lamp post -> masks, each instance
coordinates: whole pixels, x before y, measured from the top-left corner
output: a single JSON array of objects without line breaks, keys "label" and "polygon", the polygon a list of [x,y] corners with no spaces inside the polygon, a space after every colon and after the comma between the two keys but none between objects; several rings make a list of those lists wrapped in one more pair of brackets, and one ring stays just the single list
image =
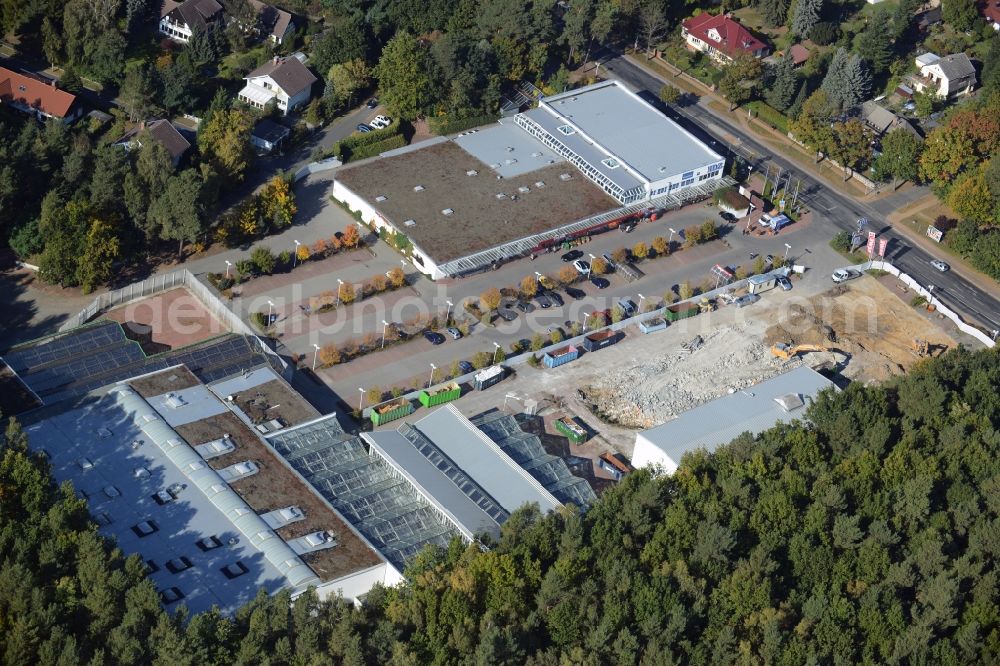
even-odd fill
[{"label": "lamp post", "polygon": [[359,411],[363,409],[364,398],[365,396],[365,392],[364,388],[359,387],[358,389],[361,395],[360,401],[359,404]]},{"label": "lamp post", "polygon": [[588,280],[591,276],[591,275],[593,263],[596,259],[595,255],[591,253],[588,253],[589,257],[590,257],[591,261],[588,265],[587,278]]},{"label": "lamp post", "polygon": [[637,309],[640,314],[642,311],[642,304],[645,299],[645,296],[640,293],[636,294],[639,298],[639,302],[637,306]]},{"label": "lamp post", "polygon": [[932,306],[934,305],[933,299],[933,294],[935,287],[935,285],[929,284],[928,287],[929,296],[928,300],[928,304]]},{"label": "lamp post", "polygon": [[670,233],[668,239],[668,252],[672,250],[672,241],[673,235],[677,232],[672,228],[667,228]]},{"label": "lamp post", "polygon": [[581,314],[583,314],[583,333],[586,333],[587,329],[587,321],[589,317],[589,316],[593,314],[593,311],[589,312],[585,312]]},{"label": "lamp post", "polygon": [[383,320],[383,333],[382,338],[381,349],[384,349],[386,334],[387,326],[390,324],[385,320]]},{"label": "lamp post", "polygon": [[447,300],[446,303],[448,307],[446,317],[446,324],[450,324],[451,316],[451,312],[454,305],[451,300]]},{"label": "lamp post", "polygon": [[497,362],[497,356],[500,350],[501,350],[501,346],[498,342],[497,344],[495,341],[491,343],[495,346],[495,351],[493,357],[493,364],[495,365]]},{"label": "lamp post", "polygon": [[298,240],[293,240],[294,244],[293,261],[293,268],[297,267],[297,262],[298,250],[301,244]]},{"label": "lamp post", "polygon": [[785,244],[786,249],[784,257],[787,261],[788,254],[791,248],[790,244],[786,243]]},{"label": "lamp post", "polygon": [[274,304],[272,300],[268,299],[269,310],[267,323],[269,327],[272,322]]},{"label": "lamp post", "polygon": [[318,354],[320,350],[320,346],[315,343],[313,345],[315,350],[314,355],[314,359],[312,365],[312,369],[314,372],[316,367],[318,358]]},{"label": "lamp post", "polygon": [[434,363],[430,363],[431,370],[430,377],[428,384],[428,388],[429,388],[433,385],[435,370],[436,372],[437,367]]},{"label": "lamp post", "polygon": [[338,286],[336,298],[336,308],[339,308],[341,297],[341,290],[344,283],[342,279],[337,278]]},{"label": "lamp post", "polygon": [[233,264],[229,260],[225,260],[226,268],[226,278],[230,278],[230,270]]}]

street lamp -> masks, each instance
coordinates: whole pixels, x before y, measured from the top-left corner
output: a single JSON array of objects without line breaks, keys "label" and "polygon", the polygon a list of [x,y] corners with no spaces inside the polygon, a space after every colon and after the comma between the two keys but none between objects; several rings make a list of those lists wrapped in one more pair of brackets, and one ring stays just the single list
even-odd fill
[{"label": "street lamp", "polygon": [[387,326],[390,324],[385,320],[383,320],[383,331],[381,349],[384,349],[386,334]]},{"label": "street lamp", "polygon": [[933,294],[935,287],[934,285],[928,285],[929,297],[929,305],[933,306],[934,305],[933,300]]},{"label": "street lamp", "polygon": [[542,276],[541,272],[535,271],[536,278],[540,281]]},{"label": "street lamp", "polygon": [[336,304],[335,308],[339,308],[341,297],[341,290],[344,283],[342,279],[337,278],[338,286],[336,298]]},{"label": "street lamp", "polygon": [[230,270],[233,264],[229,260],[225,260],[226,268],[226,278],[230,278]]},{"label": "street lamp", "polygon": [[318,358],[318,354],[320,350],[320,346],[315,343],[313,345],[315,350],[314,355],[314,359],[312,365],[312,370],[315,371],[316,366]]},{"label": "street lamp", "polygon": [[359,404],[359,411],[363,409],[364,398],[365,396],[365,392],[364,388],[359,387],[358,389],[361,395],[360,401]]},{"label": "street lamp", "polygon": [[491,343],[496,347],[493,357],[493,364],[495,365],[497,362],[497,356],[500,350],[501,350],[501,346],[498,342],[497,344],[495,341]]},{"label": "street lamp", "polygon": [[668,250],[670,250],[672,246],[672,238],[675,233],[678,233],[672,228],[667,228],[670,233],[668,240]]},{"label": "street lamp", "polygon": [[785,242],[786,251],[784,256],[787,261],[788,254],[791,248],[790,244],[786,243]]},{"label": "street lamp", "polygon": [[269,327],[272,323],[273,312],[274,304],[272,300],[268,299],[269,310],[267,324]]},{"label": "street lamp", "polygon": [[645,299],[644,294],[643,296],[640,292],[639,294],[637,294],[639,298],[639,302],[637,306],[637,309],[640,314],[642,311],[642,304]]},{"label": "street lamp", "polygon": [[298,240],[293,240],[295,248],[293,255],[293,268],[297,267],[297,262],[298,250],[301,244]]},{"label": "street lamp", "polygon": [[447,300],[446,303],[448,307],[447,313],[446,316],[446,324],[450,322],[452,308],[455,306],[451,300]]},{"label": "street lamp", "polygon": [[587,329],[587,321],[590,315],[593,314],[593,311],[589,312],[583,312],[583,333],[586,333]]},{"label": "street lamp", "polygon": [[437,367],[434,363],[430,363],[431,370],[430,377],[428,384],[428,388],[429,388],[433,385],[434,375],[437,368]]}]

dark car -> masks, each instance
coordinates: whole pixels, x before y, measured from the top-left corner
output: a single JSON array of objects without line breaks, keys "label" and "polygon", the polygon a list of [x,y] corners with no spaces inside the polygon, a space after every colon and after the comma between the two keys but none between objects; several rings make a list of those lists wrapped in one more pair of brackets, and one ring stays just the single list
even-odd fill
[{"label": "dark car", "polygon": [[599,277],[591,277],[590,282],[598,289],[604,289],[610,286],[609,280]]},{"label": "dark car", "polygon": [[525,313],[529,313],[535,311],[535,306],[529,302],[519,301],[516,306],[517,309]]},{"label": "dark car", "polygon": [[721,211],[719,214],[720,218],[727,222],[732,222],[737,219],[734,215],[726,211]]},{"label": "dark car", "polygon": [[556,292],[551,291],[546,293],[546,295],[551,302],[557,306],[561,306],[565,304],[561,296]]},{"label": "dark car", "polygon": [[578,300],[584,298],[586,294],[582,290],[572,287],[566,287],[565,290],[567,294],[573,299]]},{"label": "dark car", "polygon": [[377,107],[379,103],[379,102],[378,98],[371,98],[366,104],[366,105],[368,109],[373,109]]},{"label": "dark car", "polygon": [[459,361],[458,366],[462,374],[466,374],[470,373],[474,371],[474,366],[470,362],[462,360],[464,361]]},{"label": "dark car", "polygon": [[439,345],[445,342],[445,338],[442,334],[431,331],[424,331],[423,336],[433,345]]},{"label": "dark car", "polygon": [[369,125],[362,123],[361,123],[357,125],[357,131],[364,133],[367,133],[372,131],[372,129]]},{"label": "dark car", "polygon": [[513,321],[517,318],[517,314],[514,310],[506,308],[498,309],[498,315],[504,320],[509,322]]},{"label": "dark car", "polygon": [[757,294],[752,294],[748,293],[736,299],[734,303],[738,308],[742,308],[752,304],[760,300],[761,297]]},{"label": "dark car", "polygon": [[546,295],[540,293],[535,296],[535,301],[539,308],[546,309],[551,307],[552,303]]},{"label": "dark car", "polygon": [[572,250],[567,252],[561,256],[562,261],[567,263],[572,262],[582,257],[584,253],[579,250]]}]

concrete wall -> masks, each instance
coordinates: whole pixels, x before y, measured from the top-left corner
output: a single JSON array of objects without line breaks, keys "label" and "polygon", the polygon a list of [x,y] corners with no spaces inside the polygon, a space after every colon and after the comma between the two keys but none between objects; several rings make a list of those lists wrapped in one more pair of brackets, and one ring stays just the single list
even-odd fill
[{"label": "concrete wall", "polygon": [[338,579],[326,582],[316,588],[318,596],[322,600],[340,595],[345,599],[356,602],[359,598],[366,594],[378,583],[388,587],[396,585],[403,581],[402,574],[393,566],[386,562],[365,570],[353,573]]},{"label": "concrete wall", "polygon": [[658,465],[662,467],[664,472],[669,475],[673,474],[677,469],[678,465],[661,449],[651,442],[640,433],[638,432],[631,461],[633,467],[637,468]]}]

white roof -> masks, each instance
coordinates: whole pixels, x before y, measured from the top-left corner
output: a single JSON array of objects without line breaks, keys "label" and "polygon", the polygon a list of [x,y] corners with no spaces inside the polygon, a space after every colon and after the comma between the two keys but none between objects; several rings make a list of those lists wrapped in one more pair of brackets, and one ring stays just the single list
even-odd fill
[{"label": "white roof", "polygon": [[916,58],[916,64],[920,67],[928,66],[938,61],[940,58],[939,56],[933,53],[926,53],[921,55]]},{"label": "white roof", "polygon": [[249,83],[240,91],[239,96],[247,99],[258,104],[265,105],[272,99],[276,97],[276,93],[255,84]]}]

